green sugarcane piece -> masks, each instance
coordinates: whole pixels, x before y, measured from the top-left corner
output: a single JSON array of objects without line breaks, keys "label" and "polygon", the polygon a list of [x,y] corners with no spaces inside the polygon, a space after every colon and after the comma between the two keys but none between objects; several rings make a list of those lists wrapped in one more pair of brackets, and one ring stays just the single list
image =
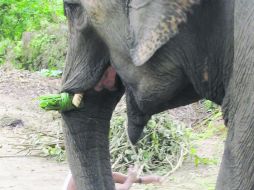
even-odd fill
[{"label": "green sugarcane piece", "polygon": [[39,106],[43,109],[48,111],[50,110],[63,111],[67,111],[72,110],[77,108],[72,104],[73,95],[71,95],[68,93],[62,93],[60,94],[53,94],[41,96],[39,98]]}]

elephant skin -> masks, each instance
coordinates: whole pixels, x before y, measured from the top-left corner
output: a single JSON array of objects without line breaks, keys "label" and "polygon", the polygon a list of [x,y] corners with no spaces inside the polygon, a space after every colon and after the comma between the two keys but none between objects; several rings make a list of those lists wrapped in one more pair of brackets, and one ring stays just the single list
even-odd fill
[{"label": "elephant skin", "polygon": [[136,143],[139,139],[145,126],[152,115],[165,110],[189,104],[203,98],[206,98],[222,106],[225,123],[229,129],[222,162],[216,186],[216,190],[254,190],[254,47],[254,1],[248,0],[127,0],[64,0],[65,13],[67,17],[69,26],[69,44],[66,64],[63,77],[62,92],[84,94],[82,109],[62,113],[64,124],[64,131],[69,162],[78,190],[115,190],[111,174],[108,135],[112,113],[121,96],[126,92],[128,123],[128,133],[132,143]]}]

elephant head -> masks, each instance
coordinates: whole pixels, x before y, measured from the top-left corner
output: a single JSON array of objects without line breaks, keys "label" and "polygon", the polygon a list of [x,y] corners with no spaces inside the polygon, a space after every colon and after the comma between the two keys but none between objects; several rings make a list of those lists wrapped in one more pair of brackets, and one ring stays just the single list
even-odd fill
[{"label": "elephant head", "polygon": [[[207,65],[210,64],[206,60],[208,54],[198,54],[200,49],[195,46],[196,33],[192,34],[190,31],[198,32],[203,35],[198,26],[192,23],[193,19],[200,14],[199,0],[160,0],[156,1],[150,0],[132,0],[128,1],[120,0],[64,0],[65,10],[68,21],[70,34],[69,39],[69,46],[63,78],[62,91],[73,93],[84,93],[83,107],[75,111],[63,112],[64,130],[69,161],[78,189],[95,190],[110,190],[114,189],[111,173],[108,136],[111,116],[114,109],[124,92],[126,92],[129,136],[132,142],[136,143],[140,136],[144,127],[152,115],[167,109],[188,104],[206,96],[214,101],[221,102],[221,96],[216,96],[212,93],[206,95],[206,89],[214,78],[209,75]],[[204,10],[208,15],[218,7]],[[216,94],[225,92],[218,88]],[[205,66],[197,65],[201,61]],[[191,70],[191,65],[196,68]]]}]

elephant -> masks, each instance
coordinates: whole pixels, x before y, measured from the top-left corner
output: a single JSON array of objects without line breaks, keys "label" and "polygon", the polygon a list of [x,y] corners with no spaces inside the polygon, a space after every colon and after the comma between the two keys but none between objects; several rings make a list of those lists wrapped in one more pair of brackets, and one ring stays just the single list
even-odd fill
[{"label": "elephant", "polygon": [[216,185],[216,190],[254,190],[254,39],[254,1],[250,0],[64,0],[64,9],[69,29],[68,50],[64,72],[62,78],[62,86],[61,91],[73,94],[80,93],[84,94],[81,108],[70,111],[62,112],[63,126],[68,159],[78,190],[114,190],[111,172],[108,134],[110,129],[110,119],[115,108],[122,96],[126,94],[126,100],[129,138],[133,144],[137,143],[141,136],[144,128],[152,115],[163,111],[192,103],[204,98],[221,105],[225,124],[228,128],[228,133],[225,142],[225,148]]}]

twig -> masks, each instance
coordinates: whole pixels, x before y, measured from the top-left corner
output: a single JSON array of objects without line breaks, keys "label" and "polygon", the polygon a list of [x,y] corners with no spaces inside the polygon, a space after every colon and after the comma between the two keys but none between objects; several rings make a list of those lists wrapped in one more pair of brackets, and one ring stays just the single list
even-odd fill
[{"label": "twig", "polygon": [[179,168],[181,167],[184,159],[184,150],[183,146],[181,146],[180,157],[176,166],[169,172],[165,175],[163,177],[162,181],[165,181],[166,179],[167,178],[172,174]]},{"label": "twig", "polygon": [[112,169],[116,168],[115,167],[119,162],[122,158],[122,156],[123,155],[119,156],[112,166]]}]

